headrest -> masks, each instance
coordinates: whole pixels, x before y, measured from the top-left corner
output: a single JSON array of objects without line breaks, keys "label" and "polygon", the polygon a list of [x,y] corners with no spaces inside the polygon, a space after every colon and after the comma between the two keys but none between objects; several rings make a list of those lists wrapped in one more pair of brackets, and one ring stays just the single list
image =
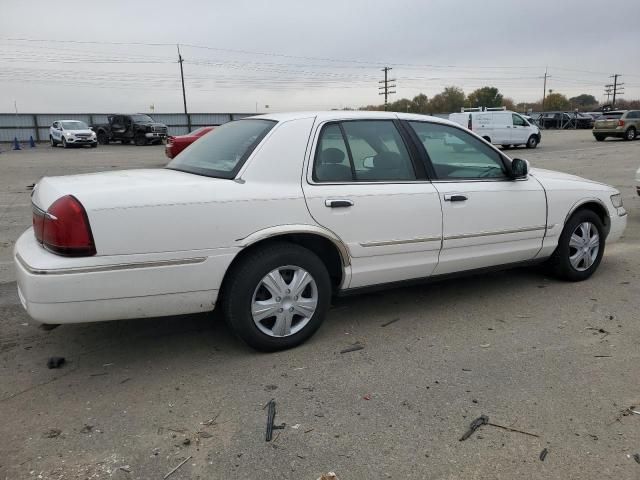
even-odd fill
[{"label": "headrest", "polygon": [[328,148],[321,151],[320,159],[320,163],[325,164],[341,164],[346,156],[343,151],[337,148]]},{"label": "headrest", "polygon": [[378,153],[373,159],[374,168],[379,169],[398,169],[403,167],[402,157],[398,153],[394,152],[387,151]]}]

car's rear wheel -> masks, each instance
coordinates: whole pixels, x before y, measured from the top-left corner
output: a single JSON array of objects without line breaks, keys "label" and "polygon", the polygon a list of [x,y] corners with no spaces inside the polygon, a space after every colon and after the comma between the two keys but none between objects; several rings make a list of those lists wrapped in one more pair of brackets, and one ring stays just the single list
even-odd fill
[{"label": "car's rear wheel", "polygon": [[627,129],[625,133],[625,140],[630,141],[635,139],[636,135],[636,129],[633,127],[631,127]]},{"label": "car's rear wheel", "polygon": [[295,244],[278,243],[251,252],[234,265],[229,277],[225,282],[222,294],[222,307],[226,320],[237,335],[254,349],[265,351],[273,351],[295,347],[309,338],[320,327],[330,303],[331,284],[328,272],[324,264],[313,252]]},{"label": "car's rear wheel", "polygon": [[122,139],[121,142],[123,145],[130,144],[131,140],[129,139]]},{"label": "car's rear wheel", "polygon": [[605,136],[600,134],[593,135],[595,136],[596,141],[600,142],[604,141],[606,137]]},{"label": "car's rear wheel", "polygon": [[136,135],[134,140],[136,146],[142,146],[146,145],[147,141],[145,136],[143,135],[145,134],[140,134]]},{"label": "car's rear wheel", "polygon": [[549,262],[553,272],[562,279],[572,281],[581,281],[590,277],[599,266],[604,252],[605,244],[605,235],[602,220],[594,211],[584,209],[575,212],[566,224],[560,237],[558,245]]},{"label": "car's rear wheel", "polygon": [[106,133],[102,131],[99,131],[97,135],[97,140],[99,144],[104,145],[108,144],[109,142],[109,140]]},{"label": "car's rear wheel", "polygon": [[526,148],[535,149],[539,143],[538,138],[536,135],[531,135],[527,141],[526,146]]}]

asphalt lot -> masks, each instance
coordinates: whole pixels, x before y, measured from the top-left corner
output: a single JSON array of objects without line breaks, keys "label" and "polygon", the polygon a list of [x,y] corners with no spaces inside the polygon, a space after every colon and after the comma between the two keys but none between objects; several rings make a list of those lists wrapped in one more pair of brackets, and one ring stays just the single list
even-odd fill
[{"label": "asphalt lot", "polygon": [[[162,147],[101,146],[97,149],[54,150],[47,146],[15,152],[1,144],[0,163],[0,479],[45,478],[158,479],[189,458],[169,479],[208,478],[312,479],[333,470],[341,480],[389,478],[476,479],[552,478],[557,479],[640,479],[640,465],[631,457],[640,451],[640,415],[622,413],[627,406],[640,405],[640,321],[640,198],[635,194],[634,173],[640,165],[640,140],[595,142],[590,131],[545,131],[538,150],[513,149],[507,153],[529,159],[533,165],[568,172],[615,185],[623,194],[630,221],[622,241],[608,246],[601,267],[591,280],[576,284],[558,282],[537,269],[520,269],[336,300],[322,329],[305,345],[287,352],[260,354],[246,348],[216,317],[201,315],[65,326],[49,331],[40,330],[18,303],[11,254],[14,241],[30,224],[29,186],[43,176],[126,168],[159,167],[166,163]],[[485,425],[464,443],[458,440],[474,418],[486,413],[491,422],[537,435],[537,437]],[[271,443],[265,443],[266,403],[274,397],[277,403],[276,423],[287,423]],[[45,367],[49,356],[66,356],[67,364],[57,371]],[[338,353],[358,341],[366,348],[350,353]],[[549,451],[544,462],[538,458],[544,447]]]}]

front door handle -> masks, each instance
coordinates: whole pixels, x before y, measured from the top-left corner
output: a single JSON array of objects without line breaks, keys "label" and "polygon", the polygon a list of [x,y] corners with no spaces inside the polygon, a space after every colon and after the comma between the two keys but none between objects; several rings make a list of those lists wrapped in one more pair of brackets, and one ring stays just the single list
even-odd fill
[{"label": "front door handle", "polygon": [[331,208],[345,208],[350,207],[354,205],[354,202],[348,199],[328,199],[326,200],[325,201],[325,206]]},{"label": "front door handle", "polygon": [[459,202],[468,200],[468,197],[462,194],[445,194],[444,196],[444,200],[447,201],[455,202]]}]

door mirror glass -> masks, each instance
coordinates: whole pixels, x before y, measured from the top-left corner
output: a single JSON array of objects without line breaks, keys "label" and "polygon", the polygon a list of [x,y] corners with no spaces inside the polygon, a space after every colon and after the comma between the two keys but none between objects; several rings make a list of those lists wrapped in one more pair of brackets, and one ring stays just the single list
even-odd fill
[{"label": "door mirror glass", "polygon": [[524,178],[527,176],[529,168],[528,167],[528,161],[516,158],[512,160],[511,167],[511,177],[514,179]]}]

